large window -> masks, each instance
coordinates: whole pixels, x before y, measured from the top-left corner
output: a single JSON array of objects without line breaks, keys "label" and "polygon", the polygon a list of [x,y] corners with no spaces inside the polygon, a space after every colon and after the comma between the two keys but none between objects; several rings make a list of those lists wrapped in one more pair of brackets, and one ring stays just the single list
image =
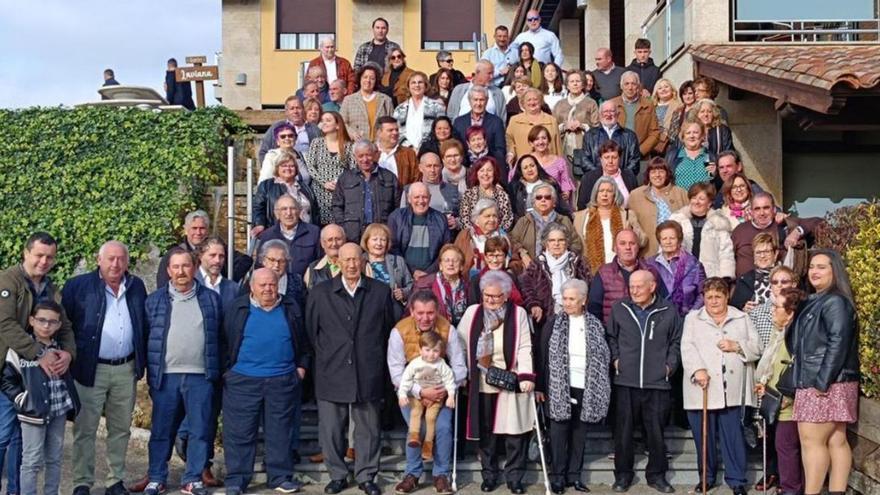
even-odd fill
[{"label": "large window", "polygon": [[472,50],[476,47],[473,41],[473,34],[477,33],[478,39],[482,36],[481,25],[481,2],[477,0],[422,0],[422,49],[429,50]]},{"label": "large window", "polygon": [[276,0],[276,48],[284,50],[317,50],[319,39],[335,35],[336,19],[335,0]]}]

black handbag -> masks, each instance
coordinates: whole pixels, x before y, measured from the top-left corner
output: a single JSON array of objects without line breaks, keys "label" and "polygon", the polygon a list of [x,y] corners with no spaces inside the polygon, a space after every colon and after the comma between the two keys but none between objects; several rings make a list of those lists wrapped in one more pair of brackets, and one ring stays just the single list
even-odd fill
[{"label": "black handbag", "polygon": [[764,394],[761,398],[759,413],[766,422],[767,425],[772,425],[776,423],[782,406],[783,395],[777,390],[769,386],[764,386]]},{"label": "black handbag", "polygon": [[776,390],[782,395],[790,398],[794,398],[796,389],[794,374],[794,362],[795,358],[793,355],[790,361],[782,361],[782,364],[786,365],[785,369],[781,372],[776,384]]},{"label": "black handbag", "polygon": [[485,375],[485,380],[487,384],[500,389],[514,392],[518,390],[518,378],[516,373],[494,366],[490,366]]}]

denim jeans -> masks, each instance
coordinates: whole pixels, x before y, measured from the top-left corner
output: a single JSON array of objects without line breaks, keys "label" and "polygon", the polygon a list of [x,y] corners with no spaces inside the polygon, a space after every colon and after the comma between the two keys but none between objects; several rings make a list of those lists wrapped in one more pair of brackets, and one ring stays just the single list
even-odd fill
[{"label": "denim jeans", "polygon": [[23,450],[20,481],[21,495],[38,495],[37,482],[38,473],[45,467],[43,494],[58,494],[60,485],[66,417],[62,415],[54,418],[45,425],[21,424]]},{"label": "denim jeans", "polygon": [[7,494],[19,494],[19,476],[21,461],[22,447],[21,431],[13,403],[4,394],[0,394],[0,470],[5,464],[7,477]]},{"label": "denim jeans", "polygon": [[161,388],[150,388],[150,394],[153,404],[151,435],[149,442],[149,466],[148,473],[149,481],[166,484],[168,475],[168,462],[174,442],[176,432],[184,416],[189,418],[186,468],[181,480],[181,485],[201,480],[201,474],[206,464],[210,446],[208,441],[211,425],[213,396],[215,385],[207,380],[203,374],[182,374],[172,373],[163,375]]},{"label": "denim jeans", "polygon": [[[432,476],[449,476],[451,469],[453,442],[453,426],[452,422],[454,411],[443,406],[436,420],[434,444],[434,454]],[[406,464],[405,473],[420,478],[423,471],[423,463],[421,455],[421,447],[412,447],[406,446]],[[401,407],[401,411],[408,427],[410,416],[410,407]],[[425,428],[423,421],[422,428],[422,434]]]},{"label": "denim jeans", "polygon": [[[213,406],[208,439],[209,445],[208,457],[205,468],[209,468],[213,466],[214,452],[214,447],[217,433],[219,416],[222,406],[221,402],[222,396],[222,390],[218,384],[213,393]],[[177,431],[177,437],[184,441],[184,445],[188,442],[189,434],[189,418],[187,414],[184,418]]]}]

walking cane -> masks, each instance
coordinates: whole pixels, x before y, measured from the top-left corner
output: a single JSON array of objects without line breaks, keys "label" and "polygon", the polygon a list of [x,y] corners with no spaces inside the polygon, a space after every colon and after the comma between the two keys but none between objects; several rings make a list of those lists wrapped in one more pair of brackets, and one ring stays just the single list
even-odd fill
[{"label": "walking cane", "polygon": [[541,463],[541,466],[544,479],[545,491],[545,495],[551,495],[551,491],[547,474],[546,464],[541,429],[537,411],[537,406],[533,396],[531,401],[535,422],[535,426]]},{"label": "walking cane", "polygon": [[767,436],[766,421],[762,416],[762,474],[764,482],[763,485],[763,494],[766,495],[768,482],[767,475]]},{"label": "walking cane", "polygon": [[706,495],[707,487],[707,446],[708,416],[708,391],[707,387],[703,387],[702,392],[702,426],[701,449],[702,456],[701,477],[702,494]]},{"label": "walking cane", "polygon": [[453,456],[452,479],[452,485],[451,487],[453,492],[457,492],[457,456],[458,434],[458,415],[460,406],[459,397],[459,389],[456,387],[455,396],[455,405],[456,409],[452,411],[454,416],[454,435]]}]

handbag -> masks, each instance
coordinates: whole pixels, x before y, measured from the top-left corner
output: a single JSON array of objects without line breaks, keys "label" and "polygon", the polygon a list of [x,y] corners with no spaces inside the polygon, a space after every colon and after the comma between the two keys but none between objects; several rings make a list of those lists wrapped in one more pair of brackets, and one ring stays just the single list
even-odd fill
[{"label": "handbag", "polygon": [[779,391],[769,386],[765,386],[764,390],[764,394],[761,398],[759,413],[766,422],[766,424],[771,425],[775,424],[778,418],[781,408],[783,396]]},{"label": "handbag", "polygon": [[776,390],[782,395],[790,398],[794,398],[796,389],[794,374],[794,368],[793,366],[795,358],[793,355],[791,360],[782,362],[786,367],[780,374],[776,384]]},{"label": "handbag", "polygon": [[487,371],[485,376],[485,380],[487,384],[500,389],[513,392],[518,391],[518,378],[516,373],[494,366],[490,366]]}]

